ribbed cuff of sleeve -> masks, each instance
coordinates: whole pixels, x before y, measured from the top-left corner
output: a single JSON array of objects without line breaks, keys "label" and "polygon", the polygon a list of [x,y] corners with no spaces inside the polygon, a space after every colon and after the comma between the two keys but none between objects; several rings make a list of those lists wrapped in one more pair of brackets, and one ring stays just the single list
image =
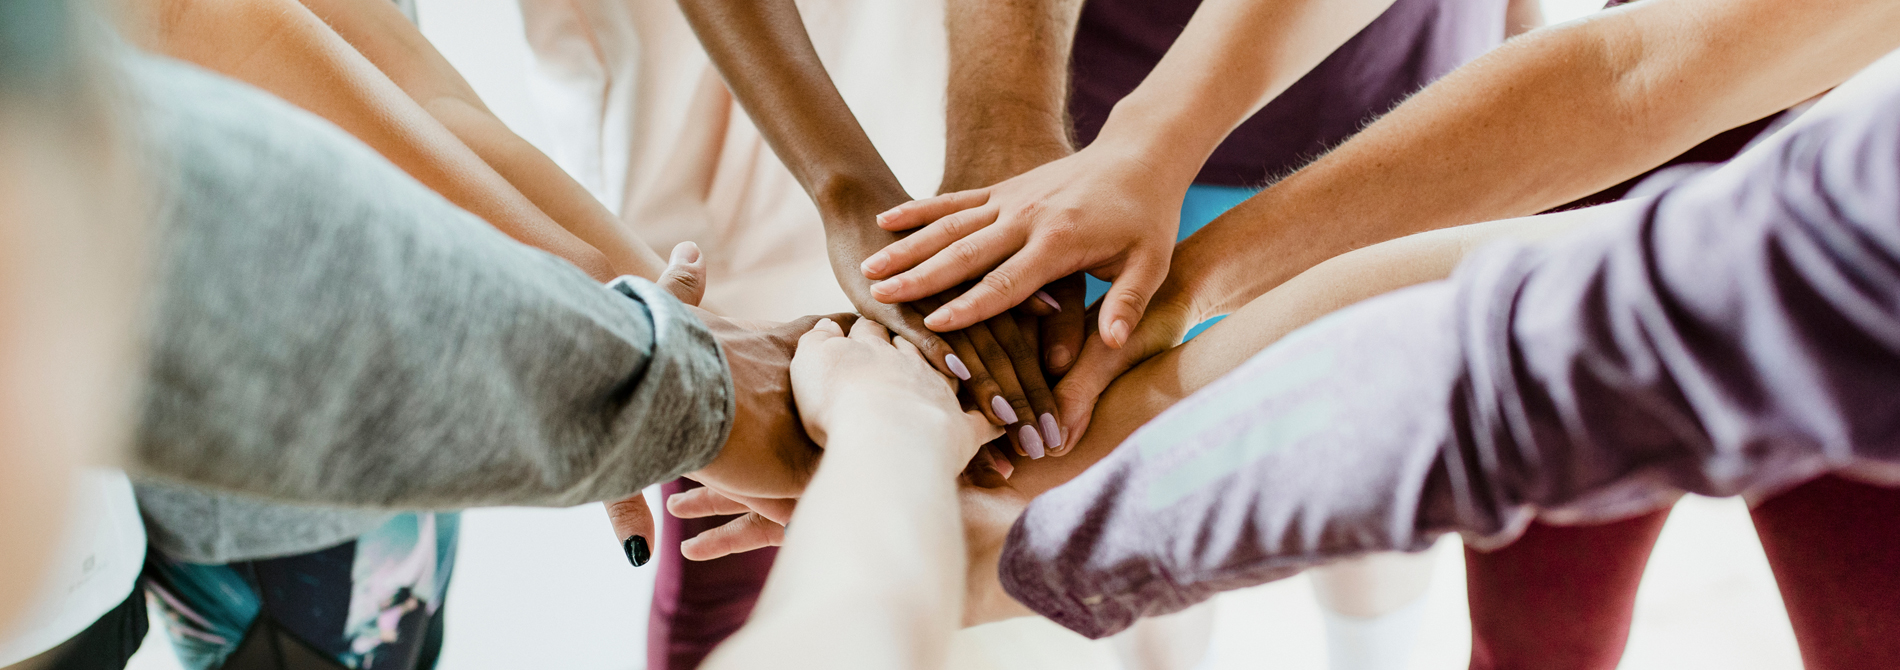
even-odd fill
[{"label": "ribbed cuff of sleeve", "polygon": [[640,425],[634,434],[649,463],[657,461],[666,469],[656,481],[665,481],[710,465],[728,439],[736,412],[735,395],[723,350],[709,328],[682,303],[651,282],[635,277],[622,277],[609,282],[606,287],[628,297],[645,310],[652,322],[653,344],[644,373],[629,383],[633,396],[628,403]]}]

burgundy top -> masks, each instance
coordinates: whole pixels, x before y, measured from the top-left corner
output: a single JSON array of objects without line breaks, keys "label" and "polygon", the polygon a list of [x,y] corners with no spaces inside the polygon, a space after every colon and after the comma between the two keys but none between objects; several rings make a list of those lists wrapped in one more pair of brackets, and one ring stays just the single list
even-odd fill
[{"label": "burgundy top", "polygon": [[[1232,186],[1261,186],[1270,178],[1289,173],[1343,140],[1423,86],[1501,43],[1504,30],[1505,0],[1400,0],[1296,83],[1235,130],[1212,154],[1196,182]],[[1177,38],[1199,5],[1199,0],[1088,0],[1080,18],[1071,67],[1074,88],[1069,105],[1079,145],[1096,138],[1113,105],[1137,87]]]},{"label": "burgundy top", "polygon": [[1095,638],[1121,630],[1138,618],[1179,610],[1218,592],[1288,576],[1304,567],[1367,552],[1425,549],[1439,533],[1460,532],[1481,548],[1510,542],[1534,515],[1560,522],[1601,522],[1649,512],[1684,490],[1709,495],[1770,495],[1831,471],[1894,487],[1900,481],[1900,152],[1900,52],[1864,70],[1791,125],[1726,165],[1666,190],[1645,208],[1536,247],[1500,244],[1469,258],[1451,278],[1360,302],[1293,333],[1149,423],[1083,475],[1035,499],[1012,529],[1000,560],[1001,583],[1018,601],[1072,629]]}]

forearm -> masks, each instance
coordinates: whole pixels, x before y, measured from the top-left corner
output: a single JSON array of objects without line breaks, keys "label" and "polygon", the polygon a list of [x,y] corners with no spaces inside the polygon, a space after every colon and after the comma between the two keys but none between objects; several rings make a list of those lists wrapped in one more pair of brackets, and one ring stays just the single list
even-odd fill
[{"label": "forearm", "polygon": [[149,346],[134,462],[139,473],[291,502],[407,509],[515,504],[566,505],[618,498],[713,461],[734,422],[733,391],[721,349],[705,325],[661,289],[641,281],[630,298],[603,287],[555,257],[511,242],[467,212],[454,207],[330,124],[253,89],[172,61],[144,58],[128,69],[155,189],[161,194]]},{"label": "forearm", "polygon": [[[875,226],[874,215],[909,198],[851,112],[820,61],[793,0],[680,0],[681,9],[733,94],[774,151],[823,213],[828,237],[891,237]],[[841,272],[859,273],[854,266]]]},{"label": "forearm", "polygon": [[1140,86],[1115,106],[1095,142],[1117,145],[1181,180],[1184,189],[1214,150],[1234,128],[1288,88],[1387,9],[1393,0],[1210,0],[1201,5],[1180,36]]},{"label": "forearm", "polygon": [[945,456],[966,450],[917,442],[920,436],[959,434],[951,423],[962,418],[925,407],[921,413],[903,410],[864,412],[864,420],[831,428],[825,460],[807,489],[760,600],[748,624],[708,660],[706,668],[940,668],[962,607],[962,582],[966,560],[952,474],[961,466]]},{"label": "forearm", "polygon": [[1896,44],[1900,10],[1890,3],[1849,0],[1808,2],[1659,0],[1611,10],[1591,19],[1527,34],[1443,78],[1323,158],[1221,217],[1178,248],[1171,280],[1206,315],[1225,313],[1327,257],[1406,233],[1542,211],[1614,184],[1657,165],[1723,130],[1766,116],[1832,87]]},{"label": "forearm", "polygon": [[599,280],[615,275],[603,254],[559,226],[313,14],[293,0],[151,0],[162,5],[160,30],[145,34],[145,45],[160,53],[185,60],[258,87],[335,123],[433,190],[517,240],[559,255]]},{"label": "forearm", "polygon": [[1320,317],[1363,300],[1404,287],[1444,279],[1468,253],[1494,240],[1536,241],[1626,214],[1648,201],[1634,201],[1552,214],[1477,224],[1417,234],[1347,253],[1329,260],[1257,298],[1193,340],[1145,362],[1116,380],[1098,402],[1095,421],[1073,452],[1058,459],[1044,459],[1019,463],[1010,485],[1034,496],[1068,481],[1110,453],[1133,432],[1170,407],[1235,369],[1238,365],[1288,333]]},{"label": "forearm", "polygon": [[945,171],[940,193],[986,186],[1072,152],[1067,119],[1069,53],[1082,3],[1078,0],[956,0],[945,5],[949,56],[949,74],[947,91]]},{"label": "forearm", "polygon": [[464,78],[393,4],[384,0],[303,0],[303,4],[323,19],[339,35],[540,210],[563,228],[605,254],[616,272],[655,280],[666,266],[662,259],[623,226],[596,198],[538,149],[516,134],[488,109]]}]

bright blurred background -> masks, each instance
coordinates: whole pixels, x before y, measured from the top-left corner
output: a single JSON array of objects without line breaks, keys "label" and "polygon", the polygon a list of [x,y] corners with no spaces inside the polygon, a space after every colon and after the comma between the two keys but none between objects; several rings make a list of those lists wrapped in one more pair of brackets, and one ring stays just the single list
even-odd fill
[{"label": "bright blurred background", "polygon": [[[647,608],[655,569],[629,567],[598,504],[563,510],[495,509],[467,512],[453,586],[446,600],[449,613],[442,670],[636,670],[644,667]],[[1798,653],[1768,566],[1741,500],[1684,498],[1661,534],[1638,597],[1634,628],[1622,667],[1628,670],[1782,670],[1801,667]],[[529,53],[514,0],[418,0],[423,29],[500,116],[528,140],[539,143],[548,136],[527,96]],[[1210,670],[1324,669],[1326,650],[1321,616],[1306,578],[1300,577],[1219,597]],[[1013,622],[975,629],[960,635],[951,667],[1049,670],[1118,668],[1107,643],[1090,642],[1045,622]],[[1432,550],[1438,558],[1427,602],[1426,621],[1410,663],[1414,670],[1453,670],[1467,667],[1469,639],[1461,546],[1450,536]],[[154,632],[131,665],[133,670],[175,670],[178,666],[154,616]],[[1601,5],[1600,0],[1542,0],[1551,24],[1587,15]]]}]

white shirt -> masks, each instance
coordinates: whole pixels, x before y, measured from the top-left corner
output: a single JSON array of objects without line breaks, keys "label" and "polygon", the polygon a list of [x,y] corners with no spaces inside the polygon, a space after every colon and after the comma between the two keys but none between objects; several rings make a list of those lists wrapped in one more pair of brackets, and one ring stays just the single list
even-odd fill
[{"label": "white shirt", "polygon": [[37,603],[28,610],[11,636],[0,640],[0,666],[10,665],[45,652],[79,634],[126,599],[135,586],[145,558],[146,538],[129,480],[118,470],[88,469],[80,473],[74,487],[73,514],[63,546],[48,573]]}]

